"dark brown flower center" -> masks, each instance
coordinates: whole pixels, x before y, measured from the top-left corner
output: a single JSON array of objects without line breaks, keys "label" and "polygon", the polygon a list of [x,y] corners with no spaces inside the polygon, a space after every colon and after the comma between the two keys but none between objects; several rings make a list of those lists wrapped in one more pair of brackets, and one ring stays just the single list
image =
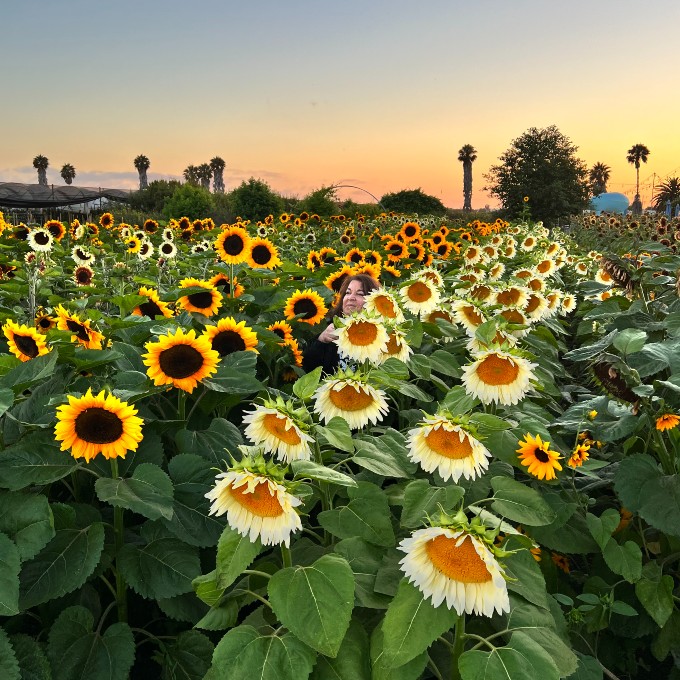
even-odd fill
[{"label": "dark brown flower center", "polygon": [[80,340],[87,341],[89,340],[89,335],[85,326],[69,318],[66,323],[68,329],[75,334]]},{"label": "dark brown flower center", "polygon": [[204,292],[200,292],[189,295],[188,298],[189,302],[196,308],[205,309],[210,308],[213,302],[213,297],[210,291],[206,291]]},{"label": "dark brown flower center", "polygon": [[299,300],[294,303],[293,310],[295,315],[304,314],[303,319],[310,319],[314,317],[318,312],[317,307],[313,300],[311,300],[308,298],[304,298]]},{"label": "dark brown flower center", "polygon": [[157,316],[163,316],[163,312],[159,306],[152,300],[139,304],[139,308],[142,314],[143,315],[153,319]]},{"label": "dark brown flower center", "polygon": [[39,232],[35,235],[34,239],[37,244],[42,246],[47,245],[50,241],[50,234],[43,232]]},{"label": "dark brown flower center", "polygon": [[16,334],[14,334],[13,339],[17,347],[23,355],[33,358],[38,355],[39,351],[38,345],[32,337]]},{"label": "dark brown flower center", "polygon": [[89,443],[100,444],[105,444],[117,441],[123,433],[123,424],[119,416],[101,407],[92,407],[85,410],[78,415],[75,420],[75,431],[80,439]]},{"label": "dark brown flower center", "polygon": [[212,348],[218,352],[222,357],[237,351],[243,351],[246,349],[246,345],[242,337],[237,332],[230,330],[226,330],[216,334],[212,340]]},{"label": "dark brown flower center", "polygon": [[534,454],[537,459],[538,460],[542,463],[546,463],[550,460],[550,456],[543,450],[541,449],[537,449]]},{"label": "dark brown flower center", "polygon": [[169,255],[173,253],[174,249],[174,248],[173,244],[169,243],[164,243],[161,247],[161,252],[166,255]]},{"label": "dark brown flower center", "polygon": [[259,265],[263,265],[268,263],[271,261],[273,254],[270,250],[268,246],[264,245],[256,245],[252,250],[252,258],[255,263]]},{"label": "dark brown flower center", "polygon": [[197,349],[189,345],[179,344],[162,351],[159,356],[159,364],[162,371],[168,376],[175,379],[183,379],[191,376],[198,372],[202,367],[204,363],[204,357]]},{"label": "dark brown flower center", "polygon": [[241,235],[235,234],[231,234],[224,240],[223,247],[225,251],[228,255],[235,256],[240,254],[243,250],[245,246],[245,243]]}]

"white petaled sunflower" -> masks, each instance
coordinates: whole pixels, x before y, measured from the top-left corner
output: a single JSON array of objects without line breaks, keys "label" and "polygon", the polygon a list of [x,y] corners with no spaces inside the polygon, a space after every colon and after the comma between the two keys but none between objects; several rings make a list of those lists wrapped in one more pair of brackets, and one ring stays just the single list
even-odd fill
[{"label": "white petaled sunflower", "polygon": [[376,318],[371,318],[361,313],[340,319],[342,326],[336,329],[337,337],[336,342],[339,353],[353,361],[361,362],[368,361],[373,364],[381,363],[383,353],[387,350],[387,345],[389,338],[387,331],[382,323]]},{"label": "white petaled sunflower", "polygon": [[394,295],[394,294],[384,289],[379,288],[374,290],[364,298],[364,310],[370,313],[376,313],[383,317],[399,323],[404,320],[404,316]]},{"label": "white petaled sunflower", "polygon": [[409,458],[420,465],[425,472],[437,471],[444,481],[451,479],[456,483],[462,475],[466,479],[474,479],[482,474],[487,468],[491,455],[485,446],[460,425],[441,415],[426,415],[424,421],[416,428],[410,430],[408,438]]},{"label": "white petaled sunflower", "polygon": [[28,235],[27,241],[32,250],[42,252],[48,252],[51,250],[54,243],[54,237],[46,228],[39,227],[31,230],[31,231]]},{"label": "white petaled sunflower", "polygon": [[505,405],[514,405],[523,399],[530,386],[530,381],[535,378],[532,371],[537,365],[516,354],[500,350],[489,350],[477,356],[475,362],[464,367],[462,381],[467,393],[479,398],[485,405],[495,402]]},{"label": "white petaled sunflower", "polygon": [[491,281],[499,281],[502,277],[505,271],[505,266],[502,262],[497,262],[489,269],[488,274],[488,279]]},{"label": "white petaled sunflower", "polygon": [[396,328],[388,331],[388,340],[386,350],[382,356],[381,363],[390,358],[395,358],[405,363],[409,361],[410,357],[413,352],[412,348],[409,346],[405,339],[405,334]]},{"label": "white petaled sunflower", "polygon": [[289,547],[291,534],[302,529],[301,519],[294,509],[303,502],[288,492],[285,487],[264,476],[257,475],[247,470],[239,471],[234,470],[217,474],[215,486],[204,496],[211,501],[210,515],[222,515],[226,513],[229,526],[243,536],[248,536],[249,540],[254,543],[259,539],[263,545],[274,545],[283,544]]},{"label": "white petaled sunflower", "polygon": [[437,306],[441,298],[441,295],[439,290],[432,281],[426,278],[419,278],[402,287],[400,291],[403,305],[408,311],[415,315],[426,315],[433,311]]},{"label": "white petaled sunflower", "polygon": [[546,298],[539,292],[534,292],[529,296],[523,312],[531,322],[538,322],[550,313],[548,302]]},{"label": "white petaled sunflower", "polygon": [[547,302],[548,309],[544,317],[550,317],[555,315],[560,311],[563,294],[561,291],[556,290],[552,290],[547,293],[545,297]]},{"label": "white petaled sunflower", "polygon": [[370,423],[375,424],[381,421],[389,411],[384,392],[353,376],[327,379],[318,387],[313,396],[315,402],[314,410],[326,423],[334,417],[343,417],[352,430],[359,429]]},{"label": "white petaled sunflower", "polygon": [[454,319],[458,324],[462,325],[469,336],[474,336],[477,329],[481,325],[487,320],[485,316],[476,305],[466,300],[457,300],[451,304]]},{"label": "white petaled sunflower", "polygon": [[437,607],[445,601],[448,608],[453,609],[460,615],[464,613],[488,616],[510,611],[507,587],[501,568],[490,549],[481,541],[465,531],[442,527],[431,527],[415,531],[410,538],[402,540],[397,549],[407,554],[400,562],[401,569],[415,586],[420,589],[426,599],[431,598],[433,606]]},{"label": "white petaled sunflower", "polygon": [[575,310],[576,306],[576,297],[572,294],[566,294],[562,300],[560,315],[566,315]]},{"label": "white petaled sunflower", "polygon": [[287,463],[297,460],[310,460],[312,456],[310,444],[314,439],[301,430],[290,415],[276,408],[274,402],[269,402],[264,405],[256,407],[255,411],[246,413],[243,418],[243,422],[247,424],[245,431],[246,437],[256,445],[262,445],[267,453],[273,453],[279,459]]}]

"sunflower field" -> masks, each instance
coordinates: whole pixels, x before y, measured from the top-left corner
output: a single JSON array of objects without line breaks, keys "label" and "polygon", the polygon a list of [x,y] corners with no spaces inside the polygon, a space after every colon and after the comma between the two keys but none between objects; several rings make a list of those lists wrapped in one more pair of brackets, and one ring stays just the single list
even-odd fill
[{"label": "sunflower field", "polygon": [[[567,233],[528,220],[459,224],[431,217],[382,214],[375,218],[282,214],[254,223],[215,224],[209,219],[123,224],[107,211],[95,222],[11,224],[0,214],[0,676],[4,680],[120,680],[145,677],[199,680],[460,680],[680,678],[680,257],[675,252],[680,223],[587,217]],[[381,282],[360,311],[334,318],[341,366],[333,375],[303,368],[305,348],[325,329],[343,280],[364,273]]]}]

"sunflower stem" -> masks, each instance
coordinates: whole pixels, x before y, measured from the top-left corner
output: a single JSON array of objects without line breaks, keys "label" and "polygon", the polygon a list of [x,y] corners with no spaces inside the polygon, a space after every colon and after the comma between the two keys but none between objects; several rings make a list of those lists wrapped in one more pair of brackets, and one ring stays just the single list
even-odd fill
[{"label": "sunflower stem", "polygon": [[[326,511],[332,509],[332,502],[330,490],[328,482],[318,480],[319,487],[321,492],[321,497],[322,511]],[[314,444],[314,450],[315,462],[320,465],[324,465],[323,457],[317,440]],[[324,527],[324,545],[330,545],[331,541],[330,535]]]},{"label": "sunflower stem", "polygon": [[463,680],[458,665],[459,659],[464,650],[465,638],[465,615],[464,613],[459,616],[459,618],[455,628],[454,645],[451,654],[451,676],[452,680]]},{"label": "sunflower stem", "polygon": [[675,474],[675,467],[666,447],[663,437],[660,431],[656,429],[654,429],[653,435],[657,443],[657,449],[662,467],[663,470],[666,475],[671,475]]},{"label": "sunflower stem", "polygon": [[187,393],[183,390],[179,389],[178,392],[178,419],[183,422],[186,423],[186,407]]},{"label": "sunflower stem", "polygon": [[[124,532],[123,507],[114,506],[114,530],[116,565],[115,573],[116,581],[116,599],[119,622],[127,622],[127,586],[121,571],[119,561],[120,554],[124,545]],[[115,479],[119,478],[117,460],[115,457],[110,459],[112,476]]]},{"label": "sunflower stem", "polygon": [[281,548],[282,563],[284,568],[292,567],[292,558],[290,548],[286,547],[285,545],[281,544],[280,548]]}]

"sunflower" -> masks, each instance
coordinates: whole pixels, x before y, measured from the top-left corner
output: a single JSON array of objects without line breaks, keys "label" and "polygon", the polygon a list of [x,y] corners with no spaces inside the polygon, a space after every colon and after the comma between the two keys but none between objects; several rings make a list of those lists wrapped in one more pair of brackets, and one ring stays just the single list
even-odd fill
[{"label": "sunflower", "polygon": [[72,248],[71,255],[72,259],[79,265],[89,265],[93,263],[96,257],[89,250],[79,245],[77,245]]},{"label": "sunflower", "polygon": [[501,613],[510,611],[506,582],[500,567],[491,550],[481,540],[461,529],[457,530],[445,527],[429,527],[414,532],[411,537],[401,541],[398,549],[407,554],[400,562],[401,569],[407,576],[410,582],[420,589],[426,599],[431,599],[433,606],[437,607],[445,601],[448,608],[453,609],[461,616],[464,612],[491,617],[496,612]]},{"label": "sunflower", "polygon": [[300,315],[304,315],[297,320],[311,325],[314,325],[320,322],[326,315],[328,310],[321,296],[314,291],[310,290],[304,291],[296,290],[286,301],[284,309],[284,314],[287,320],[291,320]]},{"label": "sunflower", "polygon": [[344,257],[345,261],[349,263],[358,264],[362,262],[364,258],[364,254],[362,250],[356,247],[349,250]]},{"label": "sunflower", "polygon": [[233,295],[232,294],[232,286],[229,277],[222,273],[218,273],[209,279],[207,283],[210,283],[222,292],[224,296],[229,297],[238,298],[244,293],[245,289],[242,285],[240,285],[235,276],[234,280]]},{"label": "sunflower", "polygon": [[483,262],[484,258],[484,254],[483,250],[479,247],[474,245],[469,245],[463,254],[463,262],[464,266],[469,266],[471,267],[475,265]]},{"label": "sunflower", "polygon": [[413,221],[409,221],[404,223],[401,228],[399,233],[405,241],[409,242],[420,237],[421,233],[421,229],[419,224]]},{"label": "sunflower", "polygon": [[290,349],[293,357],[294,364],[298,367],[302,367],[303,363],[303,354],[300,348],[298,343],[295,339],[291,337],[284,340],[284,342],[279,344]]},{"label": "sunflower", "polygon": [[205,336],[197,337],[193,329],[186,333],[180,327],[174,334],[170,333],[160,337],[158,342],[150,342],[145,345],[148,353],[143,356],[143,363],[148,366],[147,373],[156,385],[172,385],[191,394],[200,381],[216,372],[219,359],[218,351],[212,350],[209,339]]},{"label": "sunflower", "polygon": [[57,323],[56,319],[45,313],[37,313],[35,320],[35,327],[41,334],[45,334],[54,327],[55,327]]},{"label": "sunflower", "polygon": [[534,437],[527,433],[524,438],[524,440],[519,442],[520,446],[516,451],[519,455],[520,463],[524,466],[528,468],[528,472],[539,479],[548,481],[556,478],[555,470],[561,471],[562,467],[558,461],[560,457],[559,453],[550,449],[550,442],[543,442],[538,434]]},{"label": "sunflower", "polygon": [[406,336],[404,332],[396,328],[388,329],[388,339],[386,349],[381,358],[381,363],[390,358],[395,358],[407,364],[413,351],[406,341]]},{"label": "sunflower", "polygon": [[24,324],[20,325],[10,320],[3,325],[2,330],[8,342],[9,351],[22,362],[26,362],[33,358],[47,354],[51,351],[49,347],[47,347],[45,339],[36,328],[30,328]]},{"label": "sunflower", "polygon": [[376,313],[385,318],[399,323],[404,320],[404,316],[399,306],[395,297],[391,292],[378,288],[373,291],[364,298],[364,308],[367,312]]},{"label": "sunflower", "polygon": [[104,229],[109,229],[113,226],[114,222],[114,217],[110,212],[105,212],[100,218],[99,223]]},{"label": "sunflower", "polygon": [[530,294],[526,304],[522,311],[528,318],[532,322],[537,322],[544,318],[549,311],[548,301],[544,296],[537,292]]},{"label": "sunflower", "polygon": [[193,278],[188,278],[180,281],[180,288],[200,288],[201,292],[195,292],[188,295],[179,297],[177,301],[178,305],[187,312],[193,312],[200,313],[207,317],[215,315],[222,305],[222,296],[215,286],[208,282]]},{"label": "sunflower", "polygon": [[571,455],[567,463],[571,468],[581,467],[586,460],[588,460],[589,456],[590,444],[584,442],[584,443],[577,445]]},{"label": "sunflower", "polygon": [[139,253],[141,249],[142,245],[142,241],[139,237],[135,236],[130,236],[124,240],[126,247],[127,252],[133,254]]},{"label": "sunflower", "polygon": [[172,259],[176,256],[177,252],[177,248],[172,241],[164,241],[159,247],[159,252],[161,256],[167,259]]},{"label": "sunflower", "polygon": [[239,471],[233,470],[217,475],[215,487],[205,495],[211,502],[210,515],[222,515],[226,513],[229,526],[243,536],[247,536],[253,544],[259,539],[263,545],[274,545],[283,544],[289,547],[291,534],[302,529],[301,520],[294,508],[301,505],[302,501],[288,492],[284,486],[266,477],[255,474],[247,470]]},{"label": "sunflower", "polygon": [[132,315],[138,316],[146,316],[154,320],[158,316],[169,318],[173,316],[173,312],[166,303],[161,301],[158,292],[154,289],[145,287],[141,287],[137,295],[147,297],[149,301],[141,303],[132,310]]},{"label": "sunflower", "polygon": [[390,239],[384,246],[387,253],[387,258],[389,262],[396,262],[404,258],[408,257],[408,247],[404,242],[394,239]]},{"label": "sunflower", "polygon": [[207,326],[205,330],[204,334],[209,340],[213,350],[217,351],[220,357],[239,351],[252,351],[257,353],[257,348],[258,340],[257,335],[252,329],[245,325],[245,321],[237,322],[233,317],[226,317],[219,320],[216,326]]},{"label": "sunflower", "polygon": [[402,287],[400,291],[403,305],[408,311],[415,315],[427,315],[437,307],[441,297],[439,290],[428,278],[421,278],[413,281]]},{"label": "sunflower", "polygon": [[253,268],[271,269],[282,264],[276,246],[269,240],[265,238],[256,238],[251,240],[247,254],[247,262]]},{"label": "sunflower", "polygon": [[363,314],[358,314],[338,319],[342,325],[336,329],[337,337],[336,342],[340,355],[346,357],[350,360],[358,362],[368,361],[373,364],[381,363],[383,354],[387,351],[388,333],[380,320]]},{"label": "sunflower", "polygon": [[88,265],[82,265],[75,268],[73,274],[73,279],[77,286],[89,286],[93,285],[94,272]]},{"label": "sunflower", "polygon": [[247,424],[245,431],[246,437],[256,445],[262,445],[267,453],[275,454],[278,459],[287,464],[295,460],[309,460],[313,457],[310,445],[315,440],[302,430],[301,424],[291,416],[290,409],[268,399],[263,406],[257,405],[254,412],[246,412],[242,421]]},{"label": "sunflower", "polygon": [[323,247],[318,251],[319,257],[324,263],[328,263],[335,259],[337,255],[337,251],[335,249],[328,247]]},{"label": "sunflower", "polygon": [[489,350],[478,355],[473,363],[464,367],[462,381],[467,393],[479,399],[485,404],[496,402],[505,405],[514,405],[523,399],[530,386],[530,382],[534,377],[532,370],[538,365],[529,362],[522,357],[507,351],[495,350]]},{"label": "sunflower", "polygon": [[136,451],[143,436],[141,430],[143,420],[136,415],[138,410],[110,394],[106,396],[103,390],[95,397],[89,389],[83,397],[68,396],[69,403],[57,407],[57,424],[55,428],[55,439],[61,442],[61,451],[71,449],[71,455],[76,459],[84,457],[87,463],[100,453],[107,459],[120,457],[124,458],[129,450]]},{"label": "sunflower", "polygon": [[313,395],[315,403],[314,410],[326,423],[336,416],[343,418],[352,430],[359,429],[370,423],[375,424],[383,419],[389,409],[386,401],[384,392],[368,384],[359,374],[349,373],[324,380]]},{"label": "sunflower", "polygon": [[522,242],[520,246],[523,251],[527,252],[532,251],[536,247],[537,243],[536,237],[531,236],[527,236]]},{"label": "sunflower", "polygon": [[469,336],[474,336],[477,329],[487,320],[485,316],[476,304],[463,300],[457,300],[451,304],[451,309],[456,323],[462,325]]},{"label": "sunflower", "polygon": [[556,263],[551,259],[543,259],[535,265],[535,270],[540,276],[547,277],[556,270]]},{"label": "sunflower", "polygon": [[674,429],[680,422],[680,417],[673,413],[665,413],[656,419],[656,429],[659,431]]},{"label": "sunflower", "polygon": [[307,256],[306,262],[306,266],[310,271],[314,271],[319,268],[323,267],[324,263],[320,257],[318,251],[310,250]]},{"label": "sunflower", "polygon": [[237,264],[246,261],[250,242],[250,238],[247,232],[244,228],[237,226],[226,227],[217,237],[214,246],[222,261],[228,264]]},{"label": "sunflower", "polygon": [[273,332],[281,338],[282,342],[293,338],[293,331],[291,326],[285,321],[278,321],[269,325],[266,329]]},{"label": "sunflower", "polygon": [[57,316],[57,326],[59,330],[71,331],[74,335],[71,336],[71,341],[76,340],[87,349],[102,349],[102,343],[104,336],[91,327],[90,320],[81,321],[77,315],[69,313],[62,305],[58,305],[55,309]]},{"label": "sunflower", "polygon": [[52,235],[55,240],[60,241],[63,239],[66,234],[66,229],[62,222],[57,220],[51,220],[45,223],[44,228]]},{"label": "sunflower", "polygon": [[28,243],[32,250],[40,252],[49,252],[53,246],[54,238],[49,230],[42,228],[36,228],[29,233],[27,239]]},{"label": "sunflower", "polygon": [[496,293],[496,303],[508,307],[517,307],[521,308],[525,306],[528,300],[529,292],[526,288],[518,286],[511,286]]}]

